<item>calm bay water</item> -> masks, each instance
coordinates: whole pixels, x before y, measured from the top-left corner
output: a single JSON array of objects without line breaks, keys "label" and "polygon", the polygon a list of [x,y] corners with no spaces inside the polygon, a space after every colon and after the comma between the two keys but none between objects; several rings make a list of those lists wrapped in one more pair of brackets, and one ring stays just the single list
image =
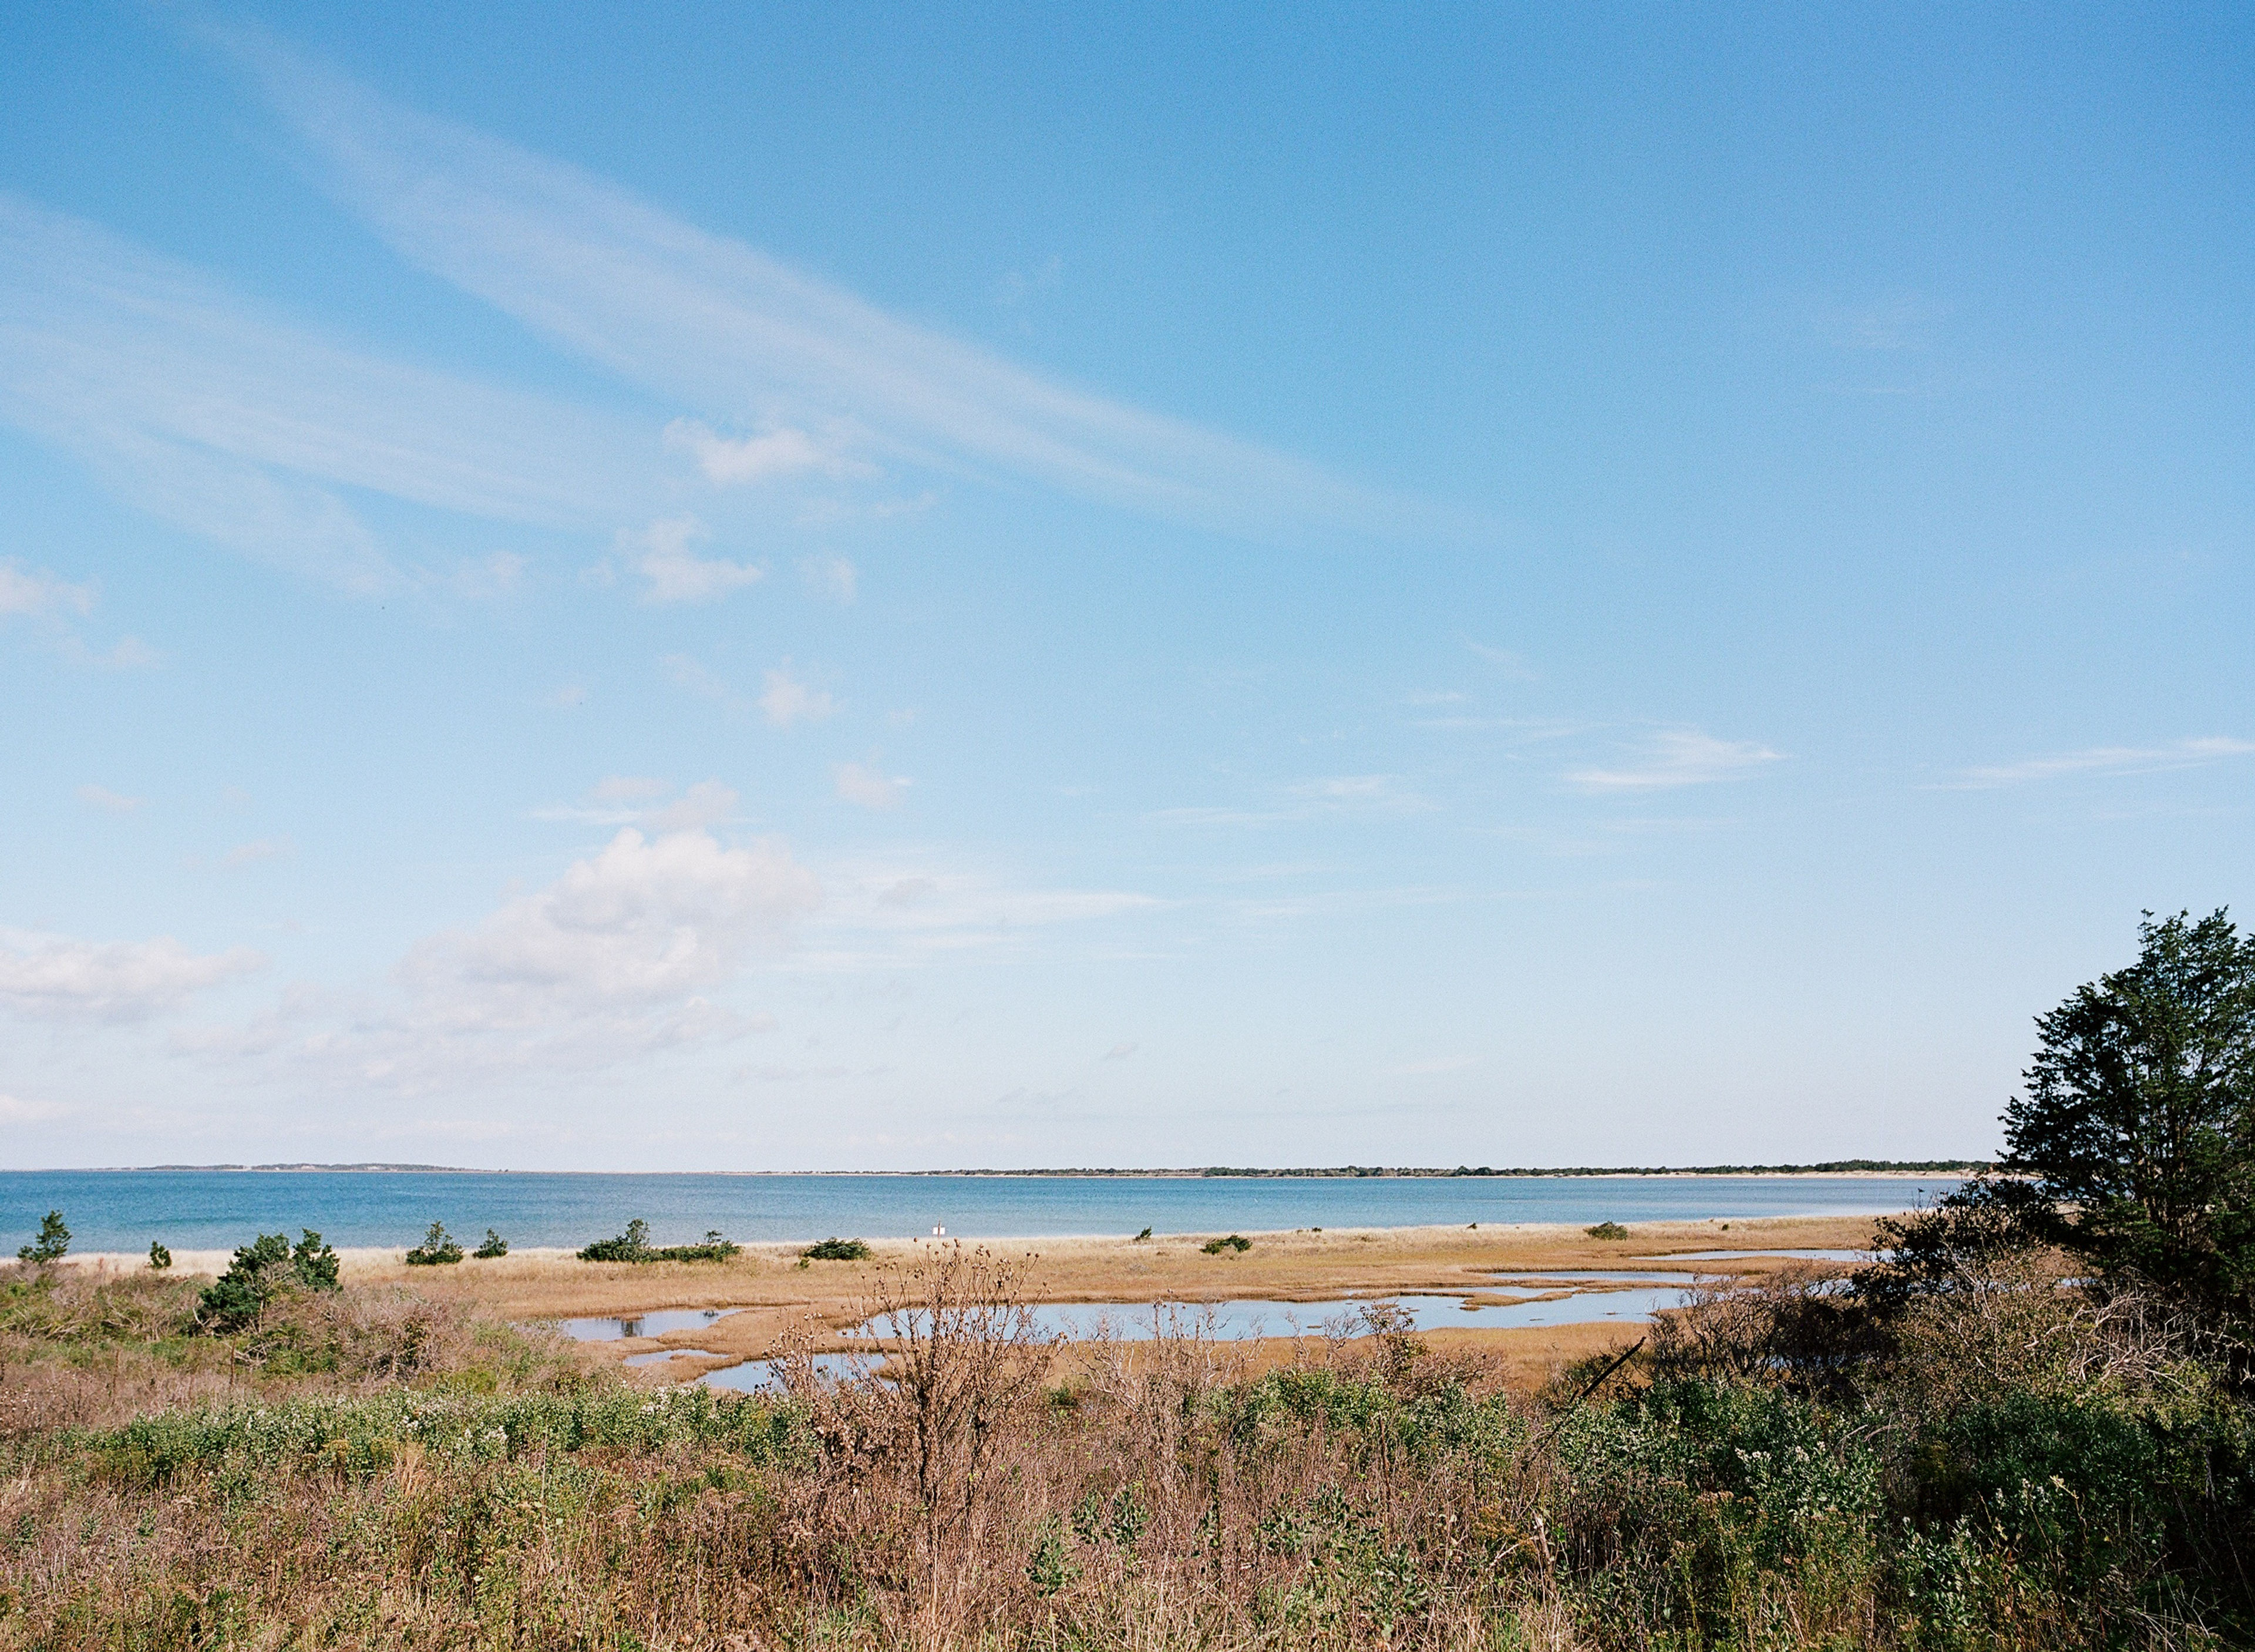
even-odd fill
[{"label": "calm bay water", "polygon": [[515,1246],[576,1246],[618,1233],[635,1216],[649,1220],[658,1242],[685,1242],[714,1227],[740,1241],[805,1241],[831,1235],[886,1238],[926,1234],[936,1223],[965,1238],[1135,1233],[1148,1226],[1163,1234],[1473,1223],[1621,1221],[1899,1212],[1956,1186],[1956,1178],[1732,1177],[1360,1178],[1127,1177],[444,1172],[58,1170],[0,1172],[0,1255],[31,1238],[48,1208],[63,1210],[77,1251],[143,1251],[153,1239],[178,1249],[233,1248],[257,1233],[314,1228],[340,1247],[411,1244],[435,1219],[468,1243],[493,1227]]}]

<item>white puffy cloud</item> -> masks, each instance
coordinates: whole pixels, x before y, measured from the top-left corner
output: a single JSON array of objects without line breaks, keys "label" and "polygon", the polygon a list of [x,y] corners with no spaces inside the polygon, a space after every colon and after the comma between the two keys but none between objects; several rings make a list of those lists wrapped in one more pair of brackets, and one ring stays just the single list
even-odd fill
[{"label": "white puffy cloud", "polygon": [[819,721],[832,715],[836,706],[828,692],[812,688],[792,675],[788,659],[782,666],[764,672],[764,689],[756,702],[770,724],[783,728],[803,721]]},{"label": "white puffy cloud", "polygon": [[910,782],[904,777],[888,777],[874,766],[847,761],[836,765],[833,772],[836,793],[842,799],[872,810],[887,810],[897,806]]},{"label": "white puffy cloud", "polygon": [[1577,770],[1566,776],[1569,784],[1584,791],[1616,792],[1668,789],[1742,778],[1782,759],[1781,754],[1755,742],[1720,740],[1697,730],[1675,730],[1657,734],[1648,742],[1640,759],[1626,767]]},{"label": "white puffy cloud", "polygon": [[778,938],[790,922],[812,911],[820,899],[816,878],[773,840],[726,848],[704,830],[685,830],[650,839],[628,827],[595,856],[574,863],[554,884],[507,904],[474,929],[440,936],[419,946],[402,966],[403,981],[418,995],[467,994],[508,1021],[560,1015],[574,1004],[646,1005],[713,988],[734,975],[755,941]]},{"label": "white puffy cloud", "polygon": [[678,418],[664,430],[667,445],[690,451],[707,481],[720,488],[814,470],[831,476],[874,474],[875,467],[846,459],[801,430],[786,426],[737,439],[721,436],[701,421]]},{"label": "white puffy cloud", "polygon": [[765,570],[758,566],[696,555],[692,546],[709,537],[707,530],[692,517],[657,519],[638,533],[622,532],[616,538],[617,548],[648,580],[643,600],[653,604],[710,602],[765,578]]},{"label": "white puffy cloud", "polygon": [[62,936],[16,930],[0,930],[0,1004],[32,1019],[137,1022],[179,1005],[195,993],[263,967],[264,958],[246,947],[199,956],[169,936],[141,942],[92,943]]},{"label": "white puffy cloud", "polygon": [[650,815],[650,824],[661,832],[678,832],[709,826],[727,821],[736,814],[740,802],[739,794],[733,789],[717,781],[709,780],[694,784],[674,802]]}]

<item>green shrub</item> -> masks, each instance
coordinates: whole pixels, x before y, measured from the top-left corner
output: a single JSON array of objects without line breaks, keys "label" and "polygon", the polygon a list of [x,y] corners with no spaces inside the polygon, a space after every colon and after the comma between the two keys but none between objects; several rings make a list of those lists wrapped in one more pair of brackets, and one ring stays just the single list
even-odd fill
[{"label": "green shrub", "polygon": [[406,1253],[404,1260],[408,1266],[431,1266],[456,1264],[463,1261],[465,1254],[460,1245],[448,1235],[441,1221],[434,1220],[430,1226],[422,1244]]},{"label": "green shrub", "polygon": [[802,1260],[838,1261],[861,1261],[868,1259],[873,1254],[870,1247],[860,1238],[849,1240],[832,1237],[816,1243],[800,1253]]},{"label": "green shrub", "polygon": [[68,1250],[71,1235],[60,1210],[50,1210],[44,1218],[37,1238],[32,1243],[21,1247],[18,1252],[18,1261],[30,1264],[46,1264],[60,1260]]},{"label": "green shrub", "polygon": [[148,1255],[149,1265],[151,1269],[160,1271],[169,1269],[172,1264],[172,1254],[167,1248],[159,1241],[151,1241]]},{"label": "green shrub", "polygon": [[[578,1253],[580,1261],[641,1263],[669,1262],[725,1262],[740,1254],[741,1247],[716,1230],[709,1230],[701,1242],[657,1248],[650,1244],[648,1222],[635,1218],[620,1236],[588,1245]],[[502,1242],[489,1233],[489,1243]]]},{"label": "green shrub", "polygon": [[198,1328],[214,1334],[244,1329],[256,1323],[270,1301],[285,1290],[332,1293],[341,1290],[337,1254],[315,1230],[306,1229],[299,1244],[293,1248],[284,1234],[259,1235],[252,1244],[236,1248],[228,1271],[200,1294],[196,1317]]},{"label": "green shrub", "polygon": [[1204,1254],[1211,1255],[1220,1255],[1226,1251],[1241,1255],[1252,1248],[1253,1241],[1240,1234],[1233,1234],[1207,1241],[1201,1248]]},{"label": "green shrub", "polygon": [[488,1260],[497,1259],[507,1255],[509,1243],[499,1235],[495,1229],[489,1227],[484,1241],[472,1254],[476,1259]]},{"label": "green shrub", "polygon": [[589,1262],[640,1262],[649,1259],[649,1224],[641,1218],[630,1220],[622,1234],[611,1239],[592,1242],[578,1253],[579,1260]]},{"label": "green shrub", "polygon": [[1607,1220],[1588,1227],[1584,1230],[1587,1236],[1592,1239],[1605,1241],[1626,1240],[1630,1235],[1626,1227],[1616,1222]]}]

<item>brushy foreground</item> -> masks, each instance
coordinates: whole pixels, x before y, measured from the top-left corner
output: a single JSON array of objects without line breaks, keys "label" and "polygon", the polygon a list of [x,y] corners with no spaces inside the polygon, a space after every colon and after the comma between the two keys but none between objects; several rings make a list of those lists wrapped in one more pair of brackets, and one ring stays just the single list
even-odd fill
[{"label": "brushy foreground", "polygon": [[634,1388],[584,1373],[564,1347],[397,1293],[285,1302],[238,1337],[189,1336],[186,1289],[155,1277],[96,1280],[19,1269],[0,1297],[6,1480],[0,1494],[0,1647],[1057,1648],[2226,1647],[2255,1637],[2244,1557],[2255,1523],[2255,1430],[2218,1375],[2125,1297],[2099,1301],[2041,1276],[2007,1276],[1912,1306],[1880,1339],[1849,1336],[1834,1296],[1813,1276],[1698,1301],[1621,1369],[1567,1372],[1535,1402],[1496,1392],[1476,1364],[1435,1357],[1384,1314],[1297,1366],[1254,1376],[1190,1320],[1152,1344],[1095,1346],[1064,1361],[1034,1337],[1019,1278],[980,1253],[951,1252],[882,1286],[895,1334],[884,1379],[825,1384],[796,1358],[786,1398]]}]

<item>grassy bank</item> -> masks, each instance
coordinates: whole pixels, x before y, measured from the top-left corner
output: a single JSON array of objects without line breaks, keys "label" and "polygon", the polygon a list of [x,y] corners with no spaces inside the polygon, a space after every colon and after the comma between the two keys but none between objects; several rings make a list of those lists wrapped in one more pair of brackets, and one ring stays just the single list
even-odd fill
[{"label": "grassy bank", "polygon": [[0,1647],[26,1648],[334,1645],[749,1648],[754,1646],[2150,1647],[2244,1644],[2251,1444],[2244,1413],[2177,1334],[2118,1297],[2103,1304],[2031,1277],[1908,1314],[1884,1342],[1845,1352],[1810,1330],[1830,1300],[1814,1275],[1780,1274],[1706,1297],[1609,1374],[1610,1354],[1557,1372],[1539,1395],[1514,1395],[1478,1351],[1444,1352],[1372,1312],[1359,1336],[1312,1343],[1276,1369],[1194,1332],[1054,1357],[1030,1335],[1024,1276],[984,1255],[949,1250],[872,1273],[867,1289],[909,1321],[885,1381],[827,1387],[798,1367],[788,1399],[639,1388],[551,1339],[380,1281],[277,1302],[259,1325],[225,1337],[192,1334],[193,1286],[159,1277],[17,1269],[0,1288],[5,1477],[0,1494]]}]

